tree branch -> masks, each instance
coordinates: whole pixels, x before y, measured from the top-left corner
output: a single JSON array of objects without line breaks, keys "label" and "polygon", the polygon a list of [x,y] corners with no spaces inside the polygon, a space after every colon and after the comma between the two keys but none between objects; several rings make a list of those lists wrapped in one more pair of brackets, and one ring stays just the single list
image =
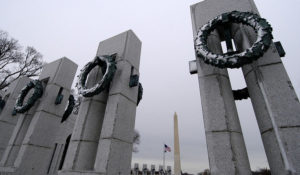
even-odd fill
[{"label": "tree branch", "polygon": [[6,88],[9,84],[17,79],[22,76],[27,76],[29,77],[38,76],[42,68],[43,63],[42,60],[42,55],[38,52],[32,47],[27,47],[23,53],[19,44],[18,46],[18,41],[12,38],[9,38],[6,32],[0,30],[0,90]]}]

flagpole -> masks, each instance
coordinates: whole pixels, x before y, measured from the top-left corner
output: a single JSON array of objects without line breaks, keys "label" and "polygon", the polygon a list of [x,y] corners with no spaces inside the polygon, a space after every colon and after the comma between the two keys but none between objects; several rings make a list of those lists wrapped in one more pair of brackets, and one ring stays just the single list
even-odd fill
[{"label": "flagpole", "polygon": [[163,150],[163,171],[165,171],[165,153],[166,153],[165,149],[165,145],[164,143]]}]

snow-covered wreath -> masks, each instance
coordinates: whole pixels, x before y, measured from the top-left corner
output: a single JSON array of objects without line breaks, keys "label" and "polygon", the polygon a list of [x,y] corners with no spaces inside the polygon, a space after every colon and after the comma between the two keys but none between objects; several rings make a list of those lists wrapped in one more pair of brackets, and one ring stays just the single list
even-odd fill
[{"label": "snow-covered wreath", "polygon": [[69,117],[73,110],[75,106],[75,99],[73,95],[70,95],[68,100],[68,104],[67,108],[64,113],[62,119],[61,123],[62,122],[64,122]]},{"label": "snow-covered wreath", "polygon": [[[245,12],[233,11],[231,12],[225,13],[211,20],[207,23],[201,27],[197,34],[195,41],[195,47],[197,55],[198,56],[203,59],[205,63],[221,68],[238,68],[255,60],[261,57],[270,46],[273,38],[272,33],[272,29],[269,23],[265,19],[261,18],[256,14]],[[255,43],[251,47],[240,53],[232,53],[220,54],[212,53],[209,49],[207,45],[207,39],[211,32],[219,26],[228,22],[233,23],[241,23],[249,26],[253,28],[257,34],[257,39]]]},{"label": "snow-covered wreath", "polygon": [[[115,59],[116,55],[105,55],[101,56],[96,56],[94,60],[86,64],[82,70],[79,76],[77,86],[79,94],[80,94],[85,97],[91,97],[98,94],[108,87],[113,78],[117,68],[116,65]],[[87,77],[91,70],[97,66],[101,67],[102,71],[103,75],[104,74],[100,82],[99,82],[94,86],[92,88],[88,88],[86,87],[86,83]]]},{"label": "snow-covered wreath", "polygon": [[[29,110],[34,104],[37,100],[38,99],[43,95],[43,89],[42,82],[39,80],[32,80],[34,81],[30,81],[21,91],[21,92],[18,97],[16,101],[15,108],[14,106],[14,111],[17,113],[23,113]],[[34,88],[34,92],[33,93],[28,99],[26,103],[24,103],[24,100],[26,96],[28,93],[32,88]]]}]

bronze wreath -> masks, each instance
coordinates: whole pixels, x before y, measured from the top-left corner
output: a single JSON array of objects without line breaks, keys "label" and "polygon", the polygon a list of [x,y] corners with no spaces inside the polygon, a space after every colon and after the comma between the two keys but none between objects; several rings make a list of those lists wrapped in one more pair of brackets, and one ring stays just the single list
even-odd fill
[{"label": "bronze wreath", "polygon": [[[18,97],[16,101],[15,108],[14,106],[14,111],[17,113],[23,113],[27,111],[33,106],[37,99],[39,99],[43,94],[43,89],[42,82],[39,80],[32,80],[34,81],[30,81],[21,91],[21,92]],[[28,93],[32,88],[34,88],[34,92],[33,93],[29,98],[25,104],[23,104],[25,98]]]},{"label": "bronze wreath", "polygon": [[[87,63],[81,71],[80,76],[79,74],[78,82],[77,86],[79,93],[85,97],[91,97],[98,94],[108,87],[114,76],[116,69],[117,69],[115,59],[116,55],[106,55],[102,56],[96,56],[94,60],[91,62]],[[86,84],[87,77],[90,72],[95,66],[100,66],[104,75],[100,82],[97,83],[94,87],[87,89]]]},{"label": "bronze wreath", "polygon": [[[248,12],[243,12],[233,11],[231,12],[225,13],[211,20],[207,23],[201,27],[197,34],[195,41],[195,49],[198,56],[203,59],[205,63],[221,68],[238,68],[246,64],[248,64],[261,57],[269,47],[271,45],[273,37],[272,34],[272,29],[269,23],[265,19],[261,18],[256,14]],[[241,23],[249,26],[253,28],[257,34],[257,39],[255,43],[251,47],[240,53],[234,53],[218,54],[212,53],[209,49],[207,45],[207,39],[211,32],[219,26],[228,22],[235,23]]]},{"label": "bronze wreath", "polygon": [[141,83],[139,83],[138,88],[138,93],[137,106],[139,104],[142,98],[143,94],[143,88]]},{"label": "bronze wreath", "polygon": [[69,101],[68,106],[63,115],[61,122],[64,122],[69,117],[73,110],[75,106],[75,100],[73,95],[70,95],[68,101],[68,103]]},{"label": "bronze wreath", "polygon": [[248,88],[242,88],[244,89],[235,90],[231,91],[233,92],[234,100],[241,100],[246,99],[250,97],[249,95]]}]

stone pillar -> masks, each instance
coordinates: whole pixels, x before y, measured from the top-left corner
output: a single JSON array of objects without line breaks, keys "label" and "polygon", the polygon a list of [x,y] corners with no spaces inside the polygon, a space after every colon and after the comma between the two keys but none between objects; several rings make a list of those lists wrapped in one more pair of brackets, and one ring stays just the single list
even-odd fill
[{"label": "stone pillar", "polygon": [[167,166],[167,168],[166,175],[172,175],[172,170],[171,166]]},{"label": "stone pillar", "polygon": [[[209,65],[205,63],[199,58],[197,58],[197,68],[200,90],[201,99],[206,137],[210,169],[212,174],[244,174],[250,175],[251,173],[250,166],[242,132],[233,95],[227,70],[225,69],[220,69]],[[222,6],[216,9],[216,5],[223,4],[223,1],[215,0],[207,0],[191,6],[191,10],[193,29],[193,34],[195,39],[198,29],[210,20],[222,13]],[[222,53],[221,44],[221,40],[217,32],[213,32],[208,40],[208,44],[212,51],[216,53]]]},{"label": "stone pillar", "polygon": [[147,175],[148,171],[147,166],[147,164],[143,164],[143,168],[142,171],[143,175]]},{"label": "stone pillar", "polygon": [[155,175],[155,165],[151,165],[151,169],[150,172],[151,170],[151,175]]},{"label": "stone pillar", "polygon": [[[103,122],[106,105],[107,97],[108,95],[107,90],[99,94],[94,96],[90,98],[84,98],[82,99],[79,111],[75,124],[68,151],[67,152],[66,158],[62,169],[61,174],[68,174],[66,173],[74,174],[78,172],[84,172],[88,173],[93,171],[94,167],[99,139]],[[92,70],[88,77],[87,84],[87,88],[93,87],[96,83],[100,81],[102,77],[102,70],[97,68]]]},{"label": "stone pillar", "polygon": [[64,163],[67,150],[69,146],[70,141],[72,132],[73,132],[74,127],[77,116],[78,115],[70,114],[70,116],[66,120],[62,122],[58,130],[58,134],[56,136],[54,143],[54,150],[52,156],[52,160],[50,164],[48,169],[49,175],[57,175],[59,169],[60,170],[61,170]]},{"label": "stone pillar", "polygon": [[130,75],[139,75],[139,70],[141,47],[141,42],[133,32],[130,30],[100,43],[97,55],[101,55],[117,53],[117,69],[109,91],[109,95],[105,112],[105,115],[101,132],[94,169],[107,175],[124,174],[128,174],[130,171],[130,167],[132,155],[133,140],[138,93],[138,86],[133,87],[129,87]]},{"label": "stone pillar", "polygon": [[[11,165],[4,167],[2,172],[12,172],[17,175],[48,174],[49,164],[51,164],[54,148],[54,141],[58,133],[57,132],[61,123],[61,119],[65,111],[72,84],[77,67],[78,66],[67,58],[63,58],[45,65],[39,78],[45,84],[44,92],[42,97],[36,105],[35,103],[36,108],[32,108],[28,113],[30,113],[34,109],[34,115],[23,115],[19,118],[18,123],[10,140],[10,143],[21,143],[19,150],[14,152],[14,156],[12,153],[14,147],[6,150],[7,154],[6,158],[8,158],[2,162],[9,163],[10,157],[15,157],[15,160],[11,161]],[[55,103],[58,94],[62,94],[64,97],[59,105]]]},{"label": "stone pillar", "polygon": [[164,175],[164,169],[162,165],[159,165],[159,169],[158,172],[159,170],[159,175]]},{"label": "stone pillar", "polygon": [[[116,63],[117,61],[117,69],[113,80],[110,85],[110,89],[91,98],[85,98],[82,102],[71,140],[69,149],[63,169],[59,174],[64,175],[77,175],[103,174],[107,175],[124,174],[129,174],[131,161],[136,108],[137,104],[138,87],[129,87],[130,75],[139,75],[139,66],[141,47],[141,42],[131,30],[130,30],[101,42],[98,49],[97,56],[117,54]],[[95,69],[96,73],[91,73],[87,81],[88,87],[94,86],[101,78],[102,73],[100,69]]]},{"label": "stone pillar", "polygon": [[[300,174],[300,108],[299,101],[279,55],[274,44],[273,43],[264,56],[253,63],[248,65],[243,66],[243,72],[246,82],[257,120],[267,157],[272,174],[277,175],[284,175],[293,172],[296,174]],[[256,35],[253,29],[243,26],[235,26],[232,31],[237,50],[244,50],[251,47],[256,39]],[[238,3],[232,2],[232,6],[238,7],[240,3],[247,4],[248,9],[237,9],[241,11],[251,11],[258,14],[258,12],[253,0],[244,0]]]},{"label": "stone pillar", "polygon": [[174,175],[181,175],[181,170],[180,153],[179,136],[178,123],[178,118],[176,112],[174,115]]},{"label": "stone pillar", "polygon": [[1,158],[5,149],[8,144],[10,138],[17,123],[19,116],[20,118],[20,114],[13,116],[12,114],[16,101],[17,98],[22,88],[29,83],[30,79],[31,78],[25,77],[21,77],[9,85],[9,86],[6,92],[2,94],[2,97],[5,102],[5,105],[3,109],[0,113],[0,158]]},{"label": "stone pillar", "polygon": [[139,165],[140,164],[136,163],[134,165],[134,175],[139,175]]},{"label": "stone pillar", "polygon": [[[10,135],[8,143],[6,148],[1,159],[0,166],[0,172],[15,172],[14,163],[16,159],[21,148],[22,144],[23,141],[32,119],[34,115],[38,105],[39,105],[40,99],[38,99],[30,110],[22,114],[16,114],[15,119],[17,122],[14,128],[13,129],[12,134]],[[26,86],[30,79],[28,79],[24,78],[25,82],[21,84],[25,84],[24,85],[23,87],[19,87],[20,89],[18,90],[20,94],[21,88],[22,89]],[[13,102],[15,103],[11,102],[13,105],[9,107],[11,108],[10,115],[12,115],[13,108],[16,101]],[[32,89],[26,97],[25,97],[24,101],[26,101],[32,92]],[[15,101],[19,94],[16,94]],[[26,84],[24,83],[27,82]],[[9,110],[8,113],[9,115]]]},{"label": "stone pillar", "polygon": [[14,167],[14,163],[17,157],[22,145],[23,141],[32,119],[40,100],[38,100],[32,108],[28,111],[23,114],[18,114],[16,115],[17,119],[17,122],[10,137],[6,148],[1,159],[0,166],[0,172],[5,172],[9,170],[10,168],[13,173],[15,169],[9,167]]}]

